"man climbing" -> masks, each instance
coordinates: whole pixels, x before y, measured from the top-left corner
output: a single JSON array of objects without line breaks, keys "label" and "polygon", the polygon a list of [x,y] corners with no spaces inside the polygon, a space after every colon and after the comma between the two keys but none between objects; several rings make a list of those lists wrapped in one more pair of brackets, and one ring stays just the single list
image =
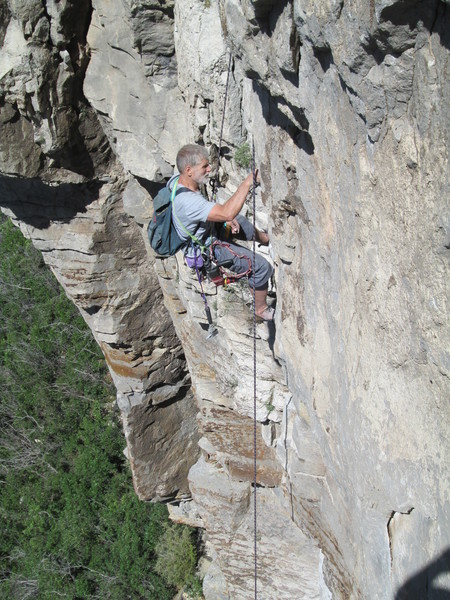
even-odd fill
[{"label": "man climbing", "polygon": [[[175,175],[169,182],[169,190],[177,184],[177,192],[174,199],[173,214],[173,223],[181,239],[189,241],[190,233],[208,247],[217,239],[214,223],[228,223],[233,234],[242,233],[247,240],[253,239],[262,244],[268,245],[268,235],[254,228],[250,222],[239,214],[253,183],[253,174],[249,174],[236,191],[223,205],[206,200],[199,191],[200,185],[207,183],[211,169],[206,148],[197,145],[189,144],[182,147],[177,154],[176,162],[180,175],[177,183]],[[274,308],[267,305],[268,282],[274,270],[266,259],[257,254],[255,264],[253,265],[253,252],[228,240],[226,245],[214,244],[215,258],[220,262],[232,259],[230,270],[236,273],[246,273],[251,265],[248,277],[249,284],[255,291],[255,307],[256,315],[266,321],[272,321],[274,317]]]}]

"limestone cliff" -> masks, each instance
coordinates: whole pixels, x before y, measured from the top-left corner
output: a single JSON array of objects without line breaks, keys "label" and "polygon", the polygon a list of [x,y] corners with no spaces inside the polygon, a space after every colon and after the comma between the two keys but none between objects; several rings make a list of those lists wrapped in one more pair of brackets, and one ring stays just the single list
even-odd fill
[{"label": "limestone cliff", "polygon": [[171,500],[172,518],[204,528],[210,567],[203,582],[206,600],[249,598],[253,592],[253,344],[248,292],[243,286],[206,290],[220,335],[206,341],[203,306],[196,279],[178,256],[162,261],[154,258],[145,237],[154,194],[173,170],[176,151],[185,142],[200,142],[217,153],[222,120],[229,54],[233,57],[225,119],[219,200],[229,196],[246,173],[233,158],[244,142],[253,142],[263,184],[257,198],[256,221],[270,231],[276,302],[276,325],[257,327],[258,511],[258,597],[272,600],[434,598],[450,588],[449,571],[449,386],[448,269],[449,241],[448,118],[450,9],[443,0],[281,0],[0,0],[0,206],[35,244],[81,312],[103,350],[116,385],[136,491],[143,500]]}]

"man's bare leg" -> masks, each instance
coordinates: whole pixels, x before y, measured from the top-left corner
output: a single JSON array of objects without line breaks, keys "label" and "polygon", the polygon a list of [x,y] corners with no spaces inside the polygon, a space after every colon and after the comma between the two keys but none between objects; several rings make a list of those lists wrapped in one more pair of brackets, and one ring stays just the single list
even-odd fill
[{"label": "man's bare leg", "polygon": [[262,245],[267,246],[269,243],[269,237],[268,233],[255,229],[255,238],[256,242]]},{"label": "man's bare leg", "polygon": [[266,303],[268,288],[260,290],[255,290],[255,309],[256,315],[266,320],[273,320],[273,309],[269,309]]}]

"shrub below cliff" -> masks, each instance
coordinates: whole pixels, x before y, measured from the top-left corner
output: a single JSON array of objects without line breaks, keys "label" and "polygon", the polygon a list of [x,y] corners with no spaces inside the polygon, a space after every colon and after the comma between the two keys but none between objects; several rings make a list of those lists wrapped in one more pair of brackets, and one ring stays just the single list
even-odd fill
[{"label": "shrub below cliff", "polygon": [[197,558],[195,541],[193,538],[193,530],[186,525],[178,526],[172,525],[165,525],[165,530],[156,546],[156,552],[157,558],[155,569],[169,584],[181,589],[185,587],[195,587],[196,581],[196,572]]}]

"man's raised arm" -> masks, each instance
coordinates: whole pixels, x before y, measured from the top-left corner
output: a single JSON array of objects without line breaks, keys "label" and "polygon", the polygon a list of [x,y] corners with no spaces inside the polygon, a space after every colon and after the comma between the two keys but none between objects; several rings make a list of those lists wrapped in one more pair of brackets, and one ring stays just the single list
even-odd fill
[{"label": "man's raised arm", "polygon": [[[240,212],[245,202],[247,196],[253,183],[253,173],[250,173],[242,183],[241,183],[236,191],[223,205],[216,203],[209,213],[206,221],[217,222],[223,222],[232,221]],[[256,173],[256,181],[259,182],[259,175],[257,170]]]}]

